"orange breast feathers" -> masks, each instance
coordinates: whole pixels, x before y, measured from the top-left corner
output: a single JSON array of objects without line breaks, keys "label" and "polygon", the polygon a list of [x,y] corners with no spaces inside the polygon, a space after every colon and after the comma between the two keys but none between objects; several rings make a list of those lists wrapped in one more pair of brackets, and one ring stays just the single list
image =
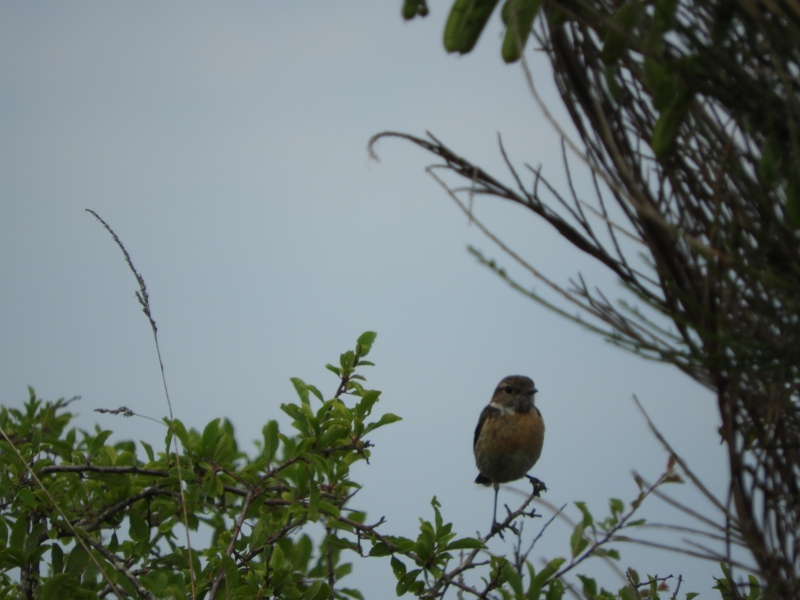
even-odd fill
[{"label": "orange breast feathers", "polygon": [[510,409],[503,409],[490,405],[485,408],[476,431],[474,446],[476,463],[481,474],[494,483],[503,483],[524,477],[528,470],[532,468],[540,456],[542,449],[545,429],[543,420],[538,410],[534,407],[527,411],[521,412]]}]

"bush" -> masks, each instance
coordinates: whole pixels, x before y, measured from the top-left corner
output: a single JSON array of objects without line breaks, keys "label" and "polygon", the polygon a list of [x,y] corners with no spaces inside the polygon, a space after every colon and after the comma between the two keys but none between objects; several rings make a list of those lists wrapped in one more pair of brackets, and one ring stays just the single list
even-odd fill
[{"label": "bush", "polygon": [[[293,420],[294,436],[281,433],[275,420],[266,423],[255,457],[241,452],[230,421],[214,419],[201,431],[187,430],[180,421],[165,419],[168,433],[159,452],[144,442],[123,441],[110,444],[112,432],[98,427],[92,433],[71,428],[70,401],[44,402],[32,390],[23,410],[3,407],[0,412],[3,439],[0,443],[0,594],[4,597],[67,599],[106,597],[183,598],[289,598],[293,599],[362,598],[360,591],[338,585],[351,571],[353,558],[387,557],[398,581],[395,592],[426,598],[443,597],[451,587],[470,596],[558,600],[565,594],[564,576],[589,557],[620,558],[616,551],[607,547],[626,528],[641,526],[644,521],[631,519],[643,499],[659,485],[677,478],[671,464],[656,484],[642,491],[630,507],[612,499],[609,518],[596,522],[583,503],[576,503],[582,516],[570,539],[571,557],[552,559],[538,572],[528,558],[534,546],[522,551],[521,521],[540,517],[531,507],[535,492],[503,520],[498,530],[480,538],[458,537],[443,517],[436,497],[432,499],[433,521],[421,519],[419,532],[411,537],[387,535],[378,530],[384,519],[367,525],[365,513],[349,506],[361,485],[349,477],[352,464],[369,458],[373,444],[365,437],[400,418],[388,412],[376,419],[371,416],[381,392],[367,388],[360,369],[373,364],[365,360],[376,337],[371,331],[360,336],[354,350],[341,354],[338,366],[326,365],[340,378],[337,392],[327,401],[317,387],[292,378],[299,401],[280,406]],[[631,570],[628,584],[615,594],[602,590],[592,578],[579,576],[586,598],[656,598],[665,578],[643,579]],[[516,538],[512,558],[488,552],[486,541],[505,532]],[[198,545],[198,535],[185,536],[184,523],[192,533],[203,523],[211,533],[206,544]],[[321,536],[308,533],[316,523],[324,532]],[[174,453],[174,435],[181,444],[181,454]],[[135,413],[124,407],[113,412],[131,416]]]}]

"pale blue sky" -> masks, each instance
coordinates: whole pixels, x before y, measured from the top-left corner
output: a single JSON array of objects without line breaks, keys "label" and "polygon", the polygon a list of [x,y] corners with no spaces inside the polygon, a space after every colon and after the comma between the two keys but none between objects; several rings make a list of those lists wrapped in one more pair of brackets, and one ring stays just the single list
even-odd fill
[{"label": "pale blue sky", "polygon": [[[499,57],[500,23],[492,21],[472,56],[447,56],[440,42],[449,2],[431,1],[431,17],[404,24],[398,2],[299,2],[264,0],[258,2],[0,3],[0,397],[5,405],[21,406],[30,384],[46,399],[81,395],[79,424],[114,429],[120,438],[162,440],[162,428],[146,420],[120,420],[91,411],[124,405],[157,419],[167,412],[149,327],[134,298],[135,282],[107,233],[83,209],[93,208],[116,229],[148,283],[176,416],[198,430],[216,416],[229,417],[243,443],[257,438],[266,419],[283,417],[277,406],[294,398],[289,378],[297,375],[332,395],[337,381],[324,369],[366,329],[378,331],[369,383],[384,391],[379,409],[400,414],[405,421],[374,433],[373,464],[356,472],[365,488],[353,502],[373,519],[386,515],[385,533],[411,535],[419,516],[430,518],[430,498],[436,494],[446,515],[464,535],[487,529],[493,492],[475,485],[471,442],[476,419],[500,377],[518,372],[534,378],[547,429],[544,453],[533,473],[546,482],[554,505],[582,499],[601,517],[610,496],[633,499],[631,468],[656,478],[667,460],[630,400],[635,392],[671,441],[718,490],[724,482],[724,454],[717,442],[714,397],[672,368],[635,359],[521,297],[476,263],[464,249],[471,243],[506,262],[423,170],[432,158],[405,142],[384,140],[377,147],[382,162],[369,161],[365,146],[371,135],[388,128],[423,136],[428,129],[462,155],[504,176],[496,139],[500,131],[514,160],[542,166],[557,183],[563,182],[559,141],[532,101],[519,66],[505,66]],[[475,211],[537,267],[560,282],[583,273],[613,296],[616,283],[521,208],[479,199]],[[685,574],[684,591],[710,589],[713,566],[630,548],[621,561],[644,573]],[[388,560],[358,566],[348,586],[363,588],[369,598],[394,595]],[[546,63],[529,51],[537,83],[561,117]],[[567,532],[555,529],[541,542],[539,556],[566,554]],[[675,486],[672,491],[692,503],[697,497]],[[667,520],[655,501],[651,515]],[[605,584],[615,589],[621,584],[606,574]],[[517,499],[501,490],[501,503]]]}]

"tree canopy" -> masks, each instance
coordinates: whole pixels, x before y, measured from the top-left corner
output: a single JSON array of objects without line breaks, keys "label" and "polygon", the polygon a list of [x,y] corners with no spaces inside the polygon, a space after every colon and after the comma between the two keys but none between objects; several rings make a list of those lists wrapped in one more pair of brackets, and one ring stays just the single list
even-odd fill
[{"label": "tree canopy", "polygon": [[[465,194],[493,196],[518,203],[549,223],[568,241],[614,273],[639,303],[672,321],[668,329],[650,312],[609,300],[610,292],[589,289],[582,280],[566,286],[546,281],[567,303],[558,307],[509,277],[492,259],[477,256],[518,289],[570,317],[577,305],[582,321],[624,348],[673,365],[716,392],[722,424],[720,433],[729,452],[730,488],[724,502],[728,535],[744,539],[774,597],[795,598],[800,592],[800,349],[798,322],[800,315],[800,5],[792,0],[505,0],[501,11],[506,30],[500,54],[507,63],[521,60],[531,92],[560,133],[569,153],[587,168],[594,183],[593,201],[571,187],[568,193],[557,190],[538,169],[520,173],[506,153],[510,184],[474,165],[438,140],[387,132],[375,137],[400,135],[442,158],[445,168],[467,183],[448,189],[457,200]],[[446,51],[465,54],[473,49],[499,0],[455,0],[442,35]],[[532,39],[549,58],[555,82],[579,138],[570,139],[541,102],[523,51]],[[405,0],[404,18],[427,14],[425,0]],[[628,239],[646,250],[646,265],[624,247]],[[534,266],[504,248],[540,278]]]}]

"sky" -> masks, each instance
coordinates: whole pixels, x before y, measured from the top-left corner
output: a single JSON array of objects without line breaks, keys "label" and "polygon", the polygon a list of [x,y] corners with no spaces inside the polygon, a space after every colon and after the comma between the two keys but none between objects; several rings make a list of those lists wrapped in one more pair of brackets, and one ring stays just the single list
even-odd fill
[{"label": "sky", "polygon": [[[556,506],[581,500],[598,516],[605,517],[608,498],[634,499],[633,469],[652,481],[663,472],[668,458],[631,400],[634,393],[673,446],[720,497],[724,496],[726,463],[712,394],[673,368],[631,356],[514,292],[465,250],[470,243],[507,266],[527,288],[544,289],[494,248],[424,170],[435,158],[404,141],[385,139],[376,144],[379,161],[369,159],[366,142],[377,132],[392,130],[423,136],[428,130],[458,153],[509,182],[498,148],[499,133],[514,164],[538,166],[558,185],[566,186],[559,138],[530,96],[520,65],[505,66],[499,55],[502,25],[495,17],[472,54],[462,57],[445,54],[440,37],[450,3],[432,0],[430,17],[404,24],[399,2],[339,1],[145,2],[0,3],[0,403],[21,407],[30,384],[46,400],[79,395],[77,426],[115,430],[114,439],[163,441],[163,426],[144,419],[122,419],[92,411],[123,406],[159,420],[167,411],[151,332],[135,298],[136,283],[109,235],[84,209],[97,211],[119,234],[148,285],[175,416],[198,431],[217,416],[230,419],[245,450],[270,418],[290,427],[279,406],[296,398],[289,378],[298,376],[332,396],[338,382],[326,368],[366,330],[378,331],[368,385],[383,392],[377,410],[399,414],[404,421],[374,432],[371,464],[358,467],[354,476],[365,488],[351,501],[374,521],[385,515],[384,534],[415,535],[419,517],[432,518],[430,499],[437,496],[444,515],[463,536],[488,529],[493,492],[476,484],[471,444],[477,418],[502,376],[522,373],[534,378],[547,429],[543,455],[532,472],[549,486],[545,499]],[[617,282],[524,209],[493,199],[475,199],[475,214],[544,274],[564,284],[580,272],[612,298],[622,294]],[[628,546],[619,565],[655,575],[683,574],[682,591],[698,591],[709,599],[717,566],[678,555]],[[390,566],[384,559],[357,564],[347,584],[374,598],[395,593]],[[530,47],[527,53],[537,86],[557,118],[566,123],[543,55]],[[534,550],[536,559],[567,555],[568,527],[554,524]],[[672,486],[670,493],[707,515],[714,512],[689,486]],[[657,522],[675,522],[681,516],[655,499],[642,512]],[[500,503],[518,503],[521,483],[501,489]],[[602,567],[596,573],[613,590],[623,584]],[[592,198],[587,182],[576,175],[577,192]],[[501,542],[492,550],[510,552]]]}]

